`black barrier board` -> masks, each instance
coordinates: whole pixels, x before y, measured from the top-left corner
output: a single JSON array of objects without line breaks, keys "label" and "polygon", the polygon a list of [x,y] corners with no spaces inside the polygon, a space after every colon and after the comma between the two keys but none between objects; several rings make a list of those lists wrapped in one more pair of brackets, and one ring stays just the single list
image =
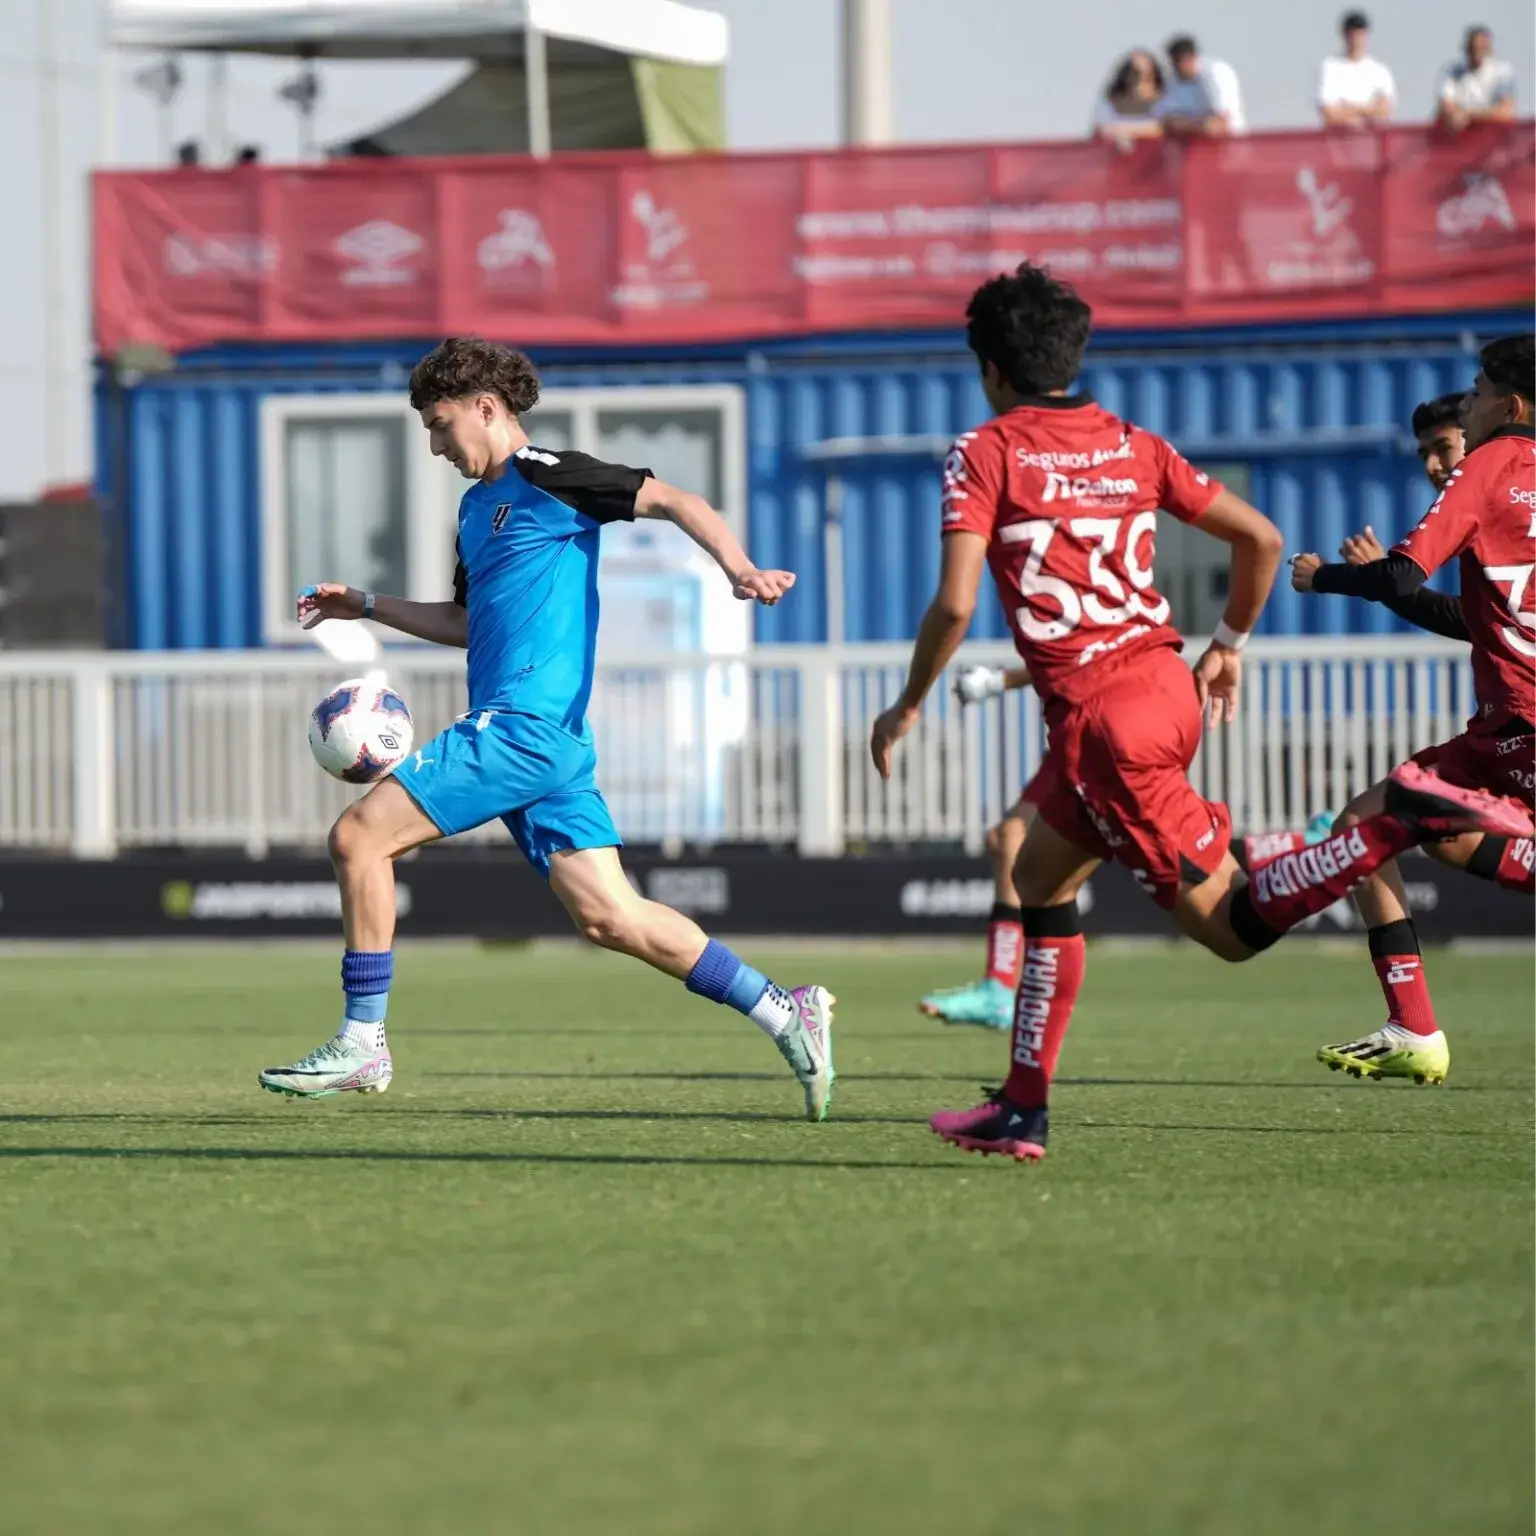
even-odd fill
[{"label": "black barrier board", "polygon": [[[331,867],[324,857],[246,858],[173,854],[102,861],[0,859],[0,938],[64,938],[339,935],[340,905]],[[993,900],[990,873],[983,862],[951,856],[877,856],[816,860],[733,849],[673,861],[637,851],[625,857],[631,880],[644,895],[689,913],[707,929],[736,934],[890,936],[976,933],[984,924]],[[399,862],[396,869],[401,934],[516,939],[572,933],[570,922],[543,882],[514,851],[441,849]],[[1532,937],[1532,901],[1415,855],[1403,864],[1415,920],[1425,940]],[[1173,924],[1118,867],[1096,872],[1082,898],[1085,932],[1100,936],[1172,935]],[[1313,933],[1355,932],[1361,925],[1351,903],[1341,903],[1307,925]]]}]

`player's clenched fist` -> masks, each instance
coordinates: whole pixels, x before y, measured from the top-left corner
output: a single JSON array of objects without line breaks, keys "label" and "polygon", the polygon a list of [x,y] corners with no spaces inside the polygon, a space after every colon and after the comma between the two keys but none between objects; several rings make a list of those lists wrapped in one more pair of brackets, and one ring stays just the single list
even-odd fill
[{"label": "player's clenched fist", "polygon": [[1319,555],[1312,553],[1305,553],[1294,556],[1291,562],[1291,576],[1293,589],[1299,592],[1309,592],[1313,590],[1313,579],[1317,571],[1324,563]]},{"label": "player's clenched fist", "polygon": [[356,619],[362,616],[365,593],[341,583],[322,583],[304,588],[298,595],[296,604],[297,618],[302,628],[309,629],[327,618]]},{"label": "player's clenched fist", "polygon": [[734,576],[732,586],[733,596],[744,601],[754,600],[767,606],[775,605],[780,598],[792,588],[796,580],[794,573],[782,570],[763,570],[749,568]]}]

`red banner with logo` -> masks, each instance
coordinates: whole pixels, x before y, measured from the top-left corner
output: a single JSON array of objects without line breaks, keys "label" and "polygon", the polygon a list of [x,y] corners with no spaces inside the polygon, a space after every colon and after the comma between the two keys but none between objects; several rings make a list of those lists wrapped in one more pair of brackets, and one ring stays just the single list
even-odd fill
[{"label": "red banner with logo", "polygon": [[659,160],[635,156],[346,162],[316,167],[100,174],[96,179],[95,338],[105,353],[139,342],[177,350],[233,341],[339,341],[470,332],[533,344],[660,344],[889,327],[954,326],[977,283],[1028,258],[1077,283],[1104,327],[1147,327],[1503,307],[1530,303],[1536,219],[1536,161],[1530,123],[1475,129],[1452,139],[1423,128],[1143,144],[1129,153],[1092,143]]}]

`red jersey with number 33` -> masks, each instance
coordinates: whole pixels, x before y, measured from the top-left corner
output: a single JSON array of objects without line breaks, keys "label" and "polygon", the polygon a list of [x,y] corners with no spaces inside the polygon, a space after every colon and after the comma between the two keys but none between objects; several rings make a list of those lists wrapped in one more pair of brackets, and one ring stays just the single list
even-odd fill
[{"label": "red jersey with number 33", "polygon": [[1157,509],[1190,523],[1203,515],[1222,488],[1157,436],[1124,422],[1084,396],[1034,398],[959,438],[944,463],[943,531],[977,533],[988,540],[988,560],[1019,651],[1043,700],[1078,701],[1144,653],[1183,644],[1170,622],[1170,604],[1154,589],[1153,566]]},{"label": "red jersey with number 33", "polygon": [[1510,427],[1496,433],[1464,458],[1422,520],[1395,548],[1428,574],[1459,555],[1462,615],[1471,640],[1474,684],[1482,721],[1497,726],[1513,716],[1536,723],[1536,594],[1532,586],[1536,563],[1536,436],[1529,427]]}]

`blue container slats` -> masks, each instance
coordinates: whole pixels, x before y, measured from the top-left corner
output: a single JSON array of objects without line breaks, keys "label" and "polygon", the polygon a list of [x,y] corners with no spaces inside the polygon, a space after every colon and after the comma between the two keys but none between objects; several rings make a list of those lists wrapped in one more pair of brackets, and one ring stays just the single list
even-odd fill
[{"label": "blue container slats", "polygon": [[[814,642],[827,637],[826,564],[829,475],[841,530],[842,624],[848,641],[910,638],[937,576],[939,470],[944,443],[987,415],[975,369],[957,334],[833,338],[758,348],[690,350],[665,358],[551,352],[538,358],[547,387],[585,390],[668,385],[736,385],[745,397],[744,474],[753,557],[799,572],[795,598],[757,616],[757,637],[764,642]],[[1255,501],[1284,530],[1288,548],[1333,552],[1346,532],[1369,521],[1386,541],[1409,527],[1429,501],[1406,425],[1416,402],[1470,384],[1478,340],[1529,324],[1528,316],[1506,315],[1274,331],[1103,338],[1091,352],[1084,382],[1108,408],[1168,437]],[[99,487],[117,554],[117,643],[135,648],[242,647],[262,644],[261,401],[274,395],[399,394],[423,342],[346,348],[233,348],[183,357],[173,372],[123,388],[104,371],[97,393]],[[1262,623],[1266,633],[1379,633],[1402,627],[1385,609],[1341,600],[1300,600],[1286,588],[1277,593]],[[987,593],[972,631],[979,637],[1003,637],[1003,614]],[[1167,538],[1159,573],[1169,578]]]}]

